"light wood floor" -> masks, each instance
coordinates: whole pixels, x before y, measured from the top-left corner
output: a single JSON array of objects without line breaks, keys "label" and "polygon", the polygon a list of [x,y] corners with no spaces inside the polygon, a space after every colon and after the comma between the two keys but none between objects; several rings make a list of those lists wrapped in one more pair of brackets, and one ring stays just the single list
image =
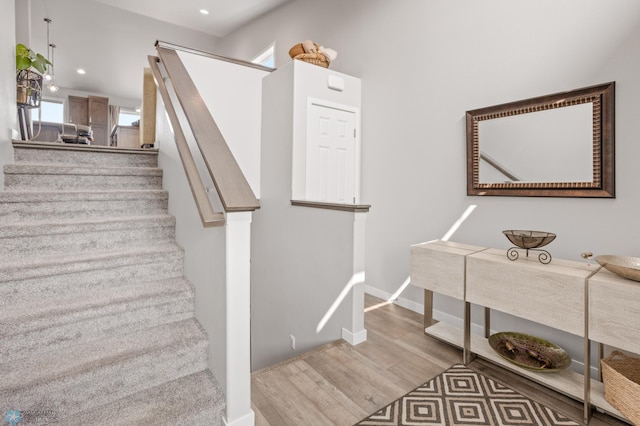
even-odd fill
[{"label": "light wood floor", "polygon": [[[424,335],[421,315],[392,304],[381,304],[382,300],[366,295],[365,326],[368,332],[368,341],[354,347],[341,340],[272,367],[254,373],[252,379],[252,398],[256,419],[256,426],[275,426],[352,425],[462,360],[461,351]],[[508,385],[515,390],[561,412],[579,422],[582,418],[582,404],[565,397],[482,360],[478,359],[469,364],[471,368]],[[589,425],[627,425],[597,412]]]}]

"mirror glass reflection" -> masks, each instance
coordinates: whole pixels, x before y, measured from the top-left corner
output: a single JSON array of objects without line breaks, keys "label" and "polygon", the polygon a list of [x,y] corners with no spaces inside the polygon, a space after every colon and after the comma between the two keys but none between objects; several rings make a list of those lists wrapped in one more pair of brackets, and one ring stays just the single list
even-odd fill
[{"label": "mirror glass reflection", "polygon": [[592,103],[586,103],[549,110],[537,111],[532,113],[508,116],[478,122],[478,130],[480,142],[479,183],[520,182],[591,182],[593,178],[593,148]]}]

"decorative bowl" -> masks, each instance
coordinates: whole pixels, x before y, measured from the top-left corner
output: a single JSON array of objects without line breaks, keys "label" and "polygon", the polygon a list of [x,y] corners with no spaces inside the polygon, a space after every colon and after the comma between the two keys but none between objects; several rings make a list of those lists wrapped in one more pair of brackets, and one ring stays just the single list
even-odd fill
[{"label": "decorative bowl", "polygon": [[604,255],[595,256],[595,260],[606,269],[622,277],[636,281],[640,281],[640,258],[626,256]]},{"label": "decorative bowl", "polygon": [[521,333],[513,332],[500,332],[490,336],[488,341],[493,350],[503,358],[512,363],[526,369],[542,372],[554,372],[562,370],[568,367],[571,363],[571,359],[566,351],[554,344],[540,338]]},{"label": "decorative bowl", "polygon": [[545,246],[551,242],[556,238],[556,234],[548,232],[525,230],[506,230],[502,231],[509,240],[512,243],[518,247],[524,249],[532,249]]}]

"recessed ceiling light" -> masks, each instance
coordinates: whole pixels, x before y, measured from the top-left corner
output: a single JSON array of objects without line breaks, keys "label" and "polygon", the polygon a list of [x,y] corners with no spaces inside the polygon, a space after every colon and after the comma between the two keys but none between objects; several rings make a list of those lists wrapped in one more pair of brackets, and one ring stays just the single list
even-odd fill
[{"label": "recessed ceiling light", "polygon": [[86,71],[84,69],[80,68],[78,70],[77,68],[77,73],[82,75],[86,74]]},{"label": "recessed ceiling light", "polygon": [[208,15],[210,13],[209,11],[205,9],[201,9],[200,12],[200,13],[204,15]]}]

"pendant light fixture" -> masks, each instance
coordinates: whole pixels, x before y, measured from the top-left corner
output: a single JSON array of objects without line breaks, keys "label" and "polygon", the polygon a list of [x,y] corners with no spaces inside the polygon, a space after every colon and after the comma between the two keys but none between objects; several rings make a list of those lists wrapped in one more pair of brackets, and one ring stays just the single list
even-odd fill
[{"label": "pendant light fixture", "polygon": [[[52,20],[48,18],[44,18],[47,28],[47,61],[51,62],[51,58],[50,55],[51,51],[50,34],[50,24]],[[46,72],[44,73],[43,78],[44,83],[48,86],[49,84],[53,82],[54,78],[53,71],[53,66],[49,65]]]},{"label": "pendant light fixture", "polygon": [[54,50],[57,45],[50,43],[50,25],[52,21],[50,18],[43,18],[47,26],[47,61],[49,61],[49,65],[46,71],[43,76],[43,81],[46,86],[50,92],[54,93],[58,91],[59,87],[55,84],[54,65]]},{"label": "pendant light fixture", "polygon": [[54,51],[56,47],[56,45],[54,44],[50,44],[51,52],[51,63],[50,70],[51,68],[50,79],[47,83],[48,90],[54,93],[58,91],[59,87],[57,86],[55,82],[54,69]]}]

